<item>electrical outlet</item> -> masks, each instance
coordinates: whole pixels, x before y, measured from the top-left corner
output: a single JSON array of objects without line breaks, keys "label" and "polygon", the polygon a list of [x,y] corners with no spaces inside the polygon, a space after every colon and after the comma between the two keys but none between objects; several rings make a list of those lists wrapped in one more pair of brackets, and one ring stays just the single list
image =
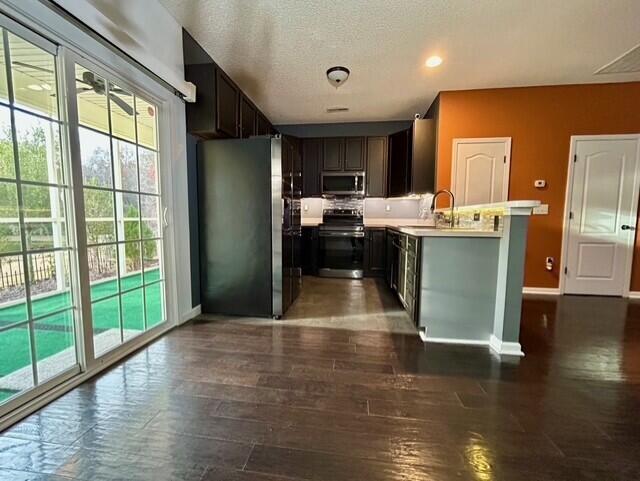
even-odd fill
[{"label": "electrical outlet", "polygon": [[391,206],[388,204],[385,205],[385,210],[386,212],[390,212],[391,210]]},{"label": "electrical outlet", "polygon": [[549,205],[547,204],[542,204],[533,208],[533,215],[548,215],[549,211]]},{"label": "electrical outlet", "polygon": [[303,208],[305,212],[309,210],[309,206],[306,204],[305,203]]}]

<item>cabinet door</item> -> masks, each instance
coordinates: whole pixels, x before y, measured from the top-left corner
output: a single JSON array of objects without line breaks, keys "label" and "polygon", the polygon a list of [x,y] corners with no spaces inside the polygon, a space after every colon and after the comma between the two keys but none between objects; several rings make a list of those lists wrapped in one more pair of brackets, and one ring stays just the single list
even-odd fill
[{"label": "cabinet door", "polygon": [[408,145],[408,131],[402,131],[389,136],[389,156],[388,167],[389,171],[388,178],[388,197],[398,197],[406,195],[409,192],[408,179],[409,168],[408,164],[409,160]]},{"label": "cabinet door", "polygon": [[431,119],[419,119],[414,121],[412,133],[411,154],[411,192],[418,194],[431,192],[435,192],[436,158],[436,121]]},{"label": "cabinet door", "polygon": [[387,191],[387,156],[388,152],[387,145],[387,137],[368,137],[366,149],[366,195],[369,197],[386,197]]},{"label": "cabinet door", "polygon": [[345,148],[345,152],[343,168],[346,171],[365,171],[365,142],[363,137],[347,137],[344,142]]},{"label": "cabinet door", "polygon": [[318,227],[302,227],[302,271],[304,275],[317,275],[318,266],[317,265],[318,233]]},{"label": "cabinet door", "polygon": [[321,195],[320,182],[320,170],[322,154],[322,139],[307,138],[302,141],[303,179],[303,197],[315,197]]},{"label": "cabinet door", "polygon": [[259,112],[257,113],[256,128],[256,135],[271,135],[271,127],[269,122],[265,116]]},{"label": "cabinet door", "polygon": [[325,138],[323,141],[323,148],[322,171],[339,171],[343,169],[344,149],[344,138]]},{"label": "cabinet door", "polygon": [[216,71],[216,130],[230,137],[238,137],[238,90],[230,79],[218,68]]},{"label": "cabinet door", "polygon": [[366,237],[365,254],[365,275],[368,277],[384,277],[386,262],[385,258],[386,250],[386,230],[382,228],[378,229],[367,229]]},{"label": "cabinet door", "polygon": [[255,135],[256,123],[256,110],[247,98],[243,94],[240,97],[240,109],[239,107],[240,119],[239,123],[240,127],[240,131],[239,134],[240,138],[247,138]]}]

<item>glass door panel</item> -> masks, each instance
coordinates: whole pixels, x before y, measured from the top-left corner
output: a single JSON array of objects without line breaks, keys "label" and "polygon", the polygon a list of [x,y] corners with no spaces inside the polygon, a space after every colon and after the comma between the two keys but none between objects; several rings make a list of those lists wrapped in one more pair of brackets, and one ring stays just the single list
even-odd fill
[{"label": "glass door panel", "polygon": [[151,328],[165,321],[164,292],[164,278],[162,264],[162,225],[157,158],[157,107],[84,66],[76,64],[75,71],[83,186],[89,276],[91,281],[92,322],[95,357],[98,357]]},{"label": "glass door panel", "polygon": [[79,366],[76,347],[76,301],[73,294],[72,245],[68,236],[68,216],[70,196],[68,180],[62,159],[61,122],[59,118],[57,72],[57,60],[54,54],[5,29],[0,29],[1,38],[0,87],[0,406],[12,398]]}]

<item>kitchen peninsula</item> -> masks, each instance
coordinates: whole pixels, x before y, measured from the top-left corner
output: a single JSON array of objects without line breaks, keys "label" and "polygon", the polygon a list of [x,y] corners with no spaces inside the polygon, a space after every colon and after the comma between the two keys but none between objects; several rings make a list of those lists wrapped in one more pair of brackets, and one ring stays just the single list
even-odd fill
[{"label": "kitchen peninsula", "polygon": [[[423,341],[488,346],[497,354],[524,356],[519,339],[525,252],[529,216],[540,201],[509,201],[500,203],[458,207],[454,211],[455,227],[443,226],[449,219],[437,223],[413,220],[364,218],[366,238],[364,250],[365,276],[367,272],[386,277],[387,285],[396,293]],[[303,226],[309,227],[318,223],[319,219],[303,219]],[[450,215],[450,209],[437,211],[437,216]]]}]

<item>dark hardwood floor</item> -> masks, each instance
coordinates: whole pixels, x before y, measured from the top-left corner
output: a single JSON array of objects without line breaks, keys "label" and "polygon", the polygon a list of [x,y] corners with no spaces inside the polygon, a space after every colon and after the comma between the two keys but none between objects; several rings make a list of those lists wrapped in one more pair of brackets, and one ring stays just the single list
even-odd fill
[{"label": "dark hardwood floor", "polygon": [[640,480],[640,303],[615,298],[527,298],[524,302],[521,340],[527,356],[519,360],[498,359],[483,348],[422,344],[416,336],[384,332],[267,324],[263,326],[229,321],[194,321],[174,331],[92,381],[81,386],[0,435],[0,480],[148,480],[267,481],[320,480],[324,481],[513,480]]}]

